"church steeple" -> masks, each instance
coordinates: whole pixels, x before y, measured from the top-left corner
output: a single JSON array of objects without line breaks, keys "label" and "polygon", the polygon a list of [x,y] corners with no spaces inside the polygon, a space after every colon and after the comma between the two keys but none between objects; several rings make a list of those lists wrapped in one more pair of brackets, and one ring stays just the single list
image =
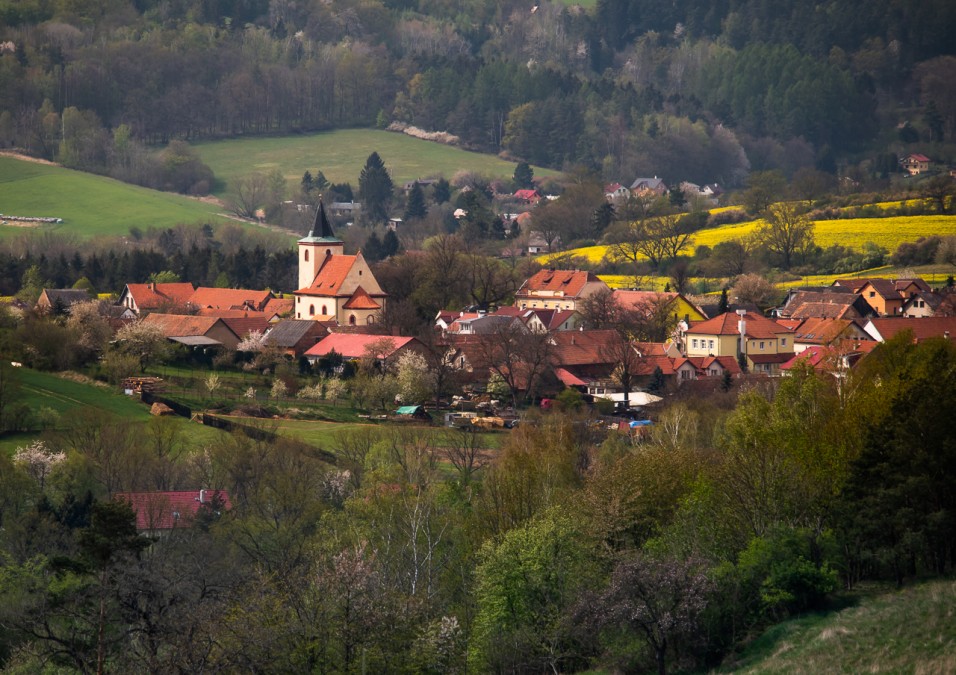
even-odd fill
[{"label": "church steeple", "polygon": [[299,274],[299,288],[307,288],[311,284],[328,257],[344,254],[344,242],[336,237],[325,211],[322,201],[320,200],[311,229],[306,237],[298,240]]},{"label": "church steeple", "polygon": [[307,238],[318,238],[327,241],[339,241],[336,237],[325,212],[324,205],[322,199],[320,198],[312,226]]}]

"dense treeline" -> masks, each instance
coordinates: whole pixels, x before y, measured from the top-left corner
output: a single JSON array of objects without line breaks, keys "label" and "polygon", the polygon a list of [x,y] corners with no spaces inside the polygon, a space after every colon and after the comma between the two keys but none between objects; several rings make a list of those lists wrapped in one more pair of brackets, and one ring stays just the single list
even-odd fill
[{"label": "dense treeline", "polygon": [[[285,133],[397,121],[453,133],[469,146],[551,166],[585,165],[611,179],[656,174],[672,180],[737,184],[749,168],[793,170],[813,163],[829,172],[866,149],[876,157],[902,122],[896,143],[952,141],[956,130],[953,47],[948,37],[956,31],[956,10],[944,0],[915,4],[890,0],[855,7],[853,3],[794,1],[772,8],[761,2],[664,3],[650,0],[600,1],[593,13],[543,2],[532,11],[516,3],[448,5],[440,2],[207,2],[65,3],[37,0],[0,3],[0,142],[91,170],[116,170],[107,158],[113,134],[149,144],[235,134]],[[882,118],[886,135],[875,145]]]},{"label": "dense treeline", "polygon": [[[556,413],[528,416],[490,457],[470,431],[365,426],[339,434],[325,446],[339,458],[335,467],[302,445],[223,435],[192,450],[180,426],[160,417],[139,428],[107,415],[77,415],[0,464],[0,662],[23,672],[58,666],[82,672],[176,671],[339,672],[571,672],[593,669],[639,672],[713,668],[767,625],[809,610],[826,609],[835,590],[875,581],[892,585],[952,571],[956,558],[954,521],[955,421],[939,411],[952,407],[956,347],[942,339],[916,344],[905,334],[876,349],[857,370],[814,373],[807,370],[701,397],[677,396],[655,414],[657,424],[635,442],[593,423],[579,396],[562,395]],[[192,489],[202,485],[229,490],[231,511],[214,501],[190,524],[152,542],[134,535],[132,512],[110,498],[123,490]],[[15,395],[17,373],[0,365],[0,403]]]}]

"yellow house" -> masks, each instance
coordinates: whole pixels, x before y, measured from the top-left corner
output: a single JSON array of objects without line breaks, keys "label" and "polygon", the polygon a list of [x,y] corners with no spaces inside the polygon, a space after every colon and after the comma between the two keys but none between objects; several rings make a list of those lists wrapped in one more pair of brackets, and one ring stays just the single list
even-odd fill
[{"label": "yellow house", "polygon": [[778,374],[780,365],[793,356],[794,346],[792,330],[758,314],[747,312],[739,314],[729,312],[709,320],[694,324],[684,333],[684,352],[687,357],[706,356],[732,356],[745,355],[751,372],[771,374]]},{"label": "yellow house", "polygon": [[623,307],[630,309],[636,309],[656,307],[663,302],[676,320],[685,320],[689,322],[703,321],[707,318],[702,311],[681,294],[673,292],[640,291],[622,290],[614,290],[613,295],[614,299]]}]

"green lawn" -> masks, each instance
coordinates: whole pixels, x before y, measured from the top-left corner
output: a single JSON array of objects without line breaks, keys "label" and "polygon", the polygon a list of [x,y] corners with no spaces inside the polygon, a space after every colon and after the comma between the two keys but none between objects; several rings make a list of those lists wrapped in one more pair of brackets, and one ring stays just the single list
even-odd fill
[{"label": "green lawn", "polygon": [[[292,188],[298,186],[305,171],[322,172],[330,182],[340,183],[347,182],[357,189],[359,174],[368,156],[374,151],[381,156],[395,183],[399,184],[422,177],[442,175],[450,180],[459,169],[508,179],[513,175],[515,164],[492,155],[470,152],[454,147],[414,138],[404,134],[370,129],[345,129],[313,134],[277,137],[252,137],[199,143],[194,146],[206,164],[212,168],[219,184],[217,195],[227,192],[231,181],[254,172],[268,173],[278,168]],[[557,172],[534,167],[535,176],[557,175]]]},{"label": "green lawn", "polygon": [[956,622],[953,615],[956,604],[956,581],[929,582],[880,594],[864,595],[855,606],[826,614],[810,615],[775,625],[755,641],[732,666],[719,671],[750,674],[773,673],[815,674],[821,673],[956,673]]},{"label": "green lawn", "polygon": [[[125,235],[134,226],[144,230],[150,227],[169,227],[182,223],[229,222],[215,214],[222,210],[214,205],[180,195],[152,190],[88,173],[0,156],[0,213],[19,216],[61,218],[65,222],[55,225],[40,225],[44,229],[72,233],[84,238],[102,235]],[[7,237],[24,232],[27,228],[5,225],[0,227],[0,237]]]}]

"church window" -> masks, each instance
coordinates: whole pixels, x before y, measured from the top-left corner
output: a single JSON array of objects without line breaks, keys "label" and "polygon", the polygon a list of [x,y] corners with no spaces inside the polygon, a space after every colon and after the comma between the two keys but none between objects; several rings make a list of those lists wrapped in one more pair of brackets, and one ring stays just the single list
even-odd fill
[{"label": "church window", "polygon": [[354,314],[349,316],[349,325],[356,325],[356,318]]},{"label": "church window", "polygon": [[310,305],[309,311],[309,315],[312,316],[315,314],[315,307],[314,305]]},{"label": "church window", "polygon": [[327,315],[328,314],[326,305],[322,305],[322,313],[323,315]]},{"label": "church window", "polygon": [[304,261],[307,262],[309,261],[309,251],[310,250],[306,249],[304,251]]}]

